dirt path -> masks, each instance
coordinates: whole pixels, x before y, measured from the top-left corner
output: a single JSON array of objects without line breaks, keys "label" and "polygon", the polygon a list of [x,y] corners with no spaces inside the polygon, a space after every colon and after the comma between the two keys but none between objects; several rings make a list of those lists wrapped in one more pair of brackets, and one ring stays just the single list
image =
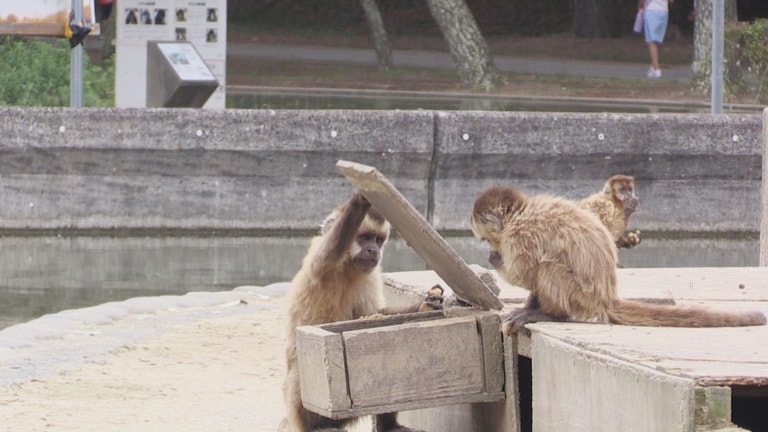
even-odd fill
[{"label": "dirt path", "polygon": [[[0,385],[0,431],[169,431],[274,431],[283,414],[281,386],[283,375],[283,327],[281,299],[253,291],[220,297],[219,305],[179,309],[172,306],[156,314],[134,314],[100,325],[81,323],[43,343],[0,351],[0,374],[15,381]],[[64,370],[48,360],[58,352],[63,356]],[[72,362],[73,351],[79,353],[81,362]]]}]

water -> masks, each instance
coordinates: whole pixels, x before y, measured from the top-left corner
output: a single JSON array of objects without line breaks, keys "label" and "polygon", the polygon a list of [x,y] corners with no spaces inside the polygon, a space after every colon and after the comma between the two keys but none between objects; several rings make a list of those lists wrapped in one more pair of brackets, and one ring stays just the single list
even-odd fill
[{"label": "water", "polygon": [[[505,96],[460,94],[440,94],[421,92],[403,92],[360,90],[356,91],[324,89],[320,90],[306,89],[276,89],[245,87],[241,88],[235,87],[227,91],[227,108],[263,109],[355,109],[378,110],[451,110],[570,112],[662,113],[710,113],[709,104],[687,104],[665,101],[654,101],[610,99]],[[724,113],[760,113],[763,107],[747,105],[728,105],[723,107]]]},{"label": "water", "polygon": [[[263,285],[290,280],[297,270],[306,251],[308,238],[246,237],[175,238],[157,237],[125,238],[86,237],[8,237],[0,239],[0,328],[61,310],[85,307],[134,297],[185,293],[193,291],[209,291],[230,290],[241,285]],[[620,260],[625,267],[724,267],[757,266],[759,245],[757,240],[695,239],[662,240],[646,239],[636,249],[620,251]],[[400,239],[394,239],[387,245],[383,264],[385,271],[425,270],[426,266],[419,256]],[[468,263],[486,265],[487,247],[473,238],[449,237],[448,241]]]}]

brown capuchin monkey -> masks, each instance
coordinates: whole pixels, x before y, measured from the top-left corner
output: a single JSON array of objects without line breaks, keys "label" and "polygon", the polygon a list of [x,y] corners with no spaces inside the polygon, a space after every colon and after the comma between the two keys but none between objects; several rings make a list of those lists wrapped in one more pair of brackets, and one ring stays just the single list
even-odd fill
[{"label": "brown capuchin monkey", "polygon": [[[358,318],[379,313],[383,314],[404,313],[440,309],[443,303],[442,288],[433,286],[425,300],[410,307],[400,309],[384,308],[383,281],[380,265],[383,247],[389,236],[390,226],[383,216],[360,194],[356,193],[345,203],[332,212],[322,224],[320,234],[312,239],[307,253],[298,272],[292,280],[288,299],[286,356],[287,370],[283,388],[286,405],[287,416],[280,426],[281,431],[301,432],[318,431],[345,431],[344,427],[357,419],[330,419],[310,411],[302,406],[295,337],[295,330],[298,326],[315,325]],[[413,429],[402,426],[397,422],[397,412],[376,415],[376,432],[418,432]]]},{"label": "brown capuchin monkey", "polygon": [[527,323],[541,321],[584,321],[641,326],[706,327],[750,326],[767,324],[765,315],[759,311],[743,312],[720,311],[692,306],[655,304],[620,299],[617,290],[617,251],[610,233],[595,215],[578,207],[575,203],[566,199],[545,195],[528,196],[511,187],[494,186],[485,191],[476,198],[471,217],[471,228],[476,237],[489,243],[490,251],[489,262],[506,282],[529,290],[530,294],[525,306],[503,317],[502,331],[507,334],[523,331],[529,333],[523,326]]},{"label": "brown capuchin monkey", "polygon": [[630,217],[636,211],[639,201],[634,191],[634,177],[621,175],[614,175],[607,180],[602,190],[577,202],[579,206],[594,213],[608,229],[618,248],[631,248],[641,243],[640,230],[626,232]]}]

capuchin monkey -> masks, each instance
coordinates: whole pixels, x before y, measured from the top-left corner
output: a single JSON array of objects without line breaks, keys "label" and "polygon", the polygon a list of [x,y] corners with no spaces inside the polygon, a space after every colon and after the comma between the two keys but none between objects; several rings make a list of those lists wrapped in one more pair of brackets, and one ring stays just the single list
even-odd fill
[{"label": "capuchin monkey", "polygon": [[[286,356],[287,370],[283,389],[286,405],[287,417],[280,426],[281,431],[301,432],[318,431],[345,431],[344,427],[357,419],[330,419],[305,409],[302,405],[295,338],[295,330],[298,326],[315,325],[358,318],[379,313],[385,314],[414,312],[441,309],[443,301],[443,290],[438,286],[431,288],[425,300],[410,307],[396,309],[384,307],[383,282],[380,265],[383,247],[389,237],[390,225],[380,213],[359,193],[355,193],[349,200],[331,213],[322,224],[320,234],[312,239],[307,253],[298,272],[292,280],[288,299]],[[397,412],[376,415],[376,432],[419,432],[413,429],[402,426],[397,422]]]},{"label": "capuchin monkey", "polygon": [[505,335],[522,331],[529,334],[523,325],[538,321],[585,321],[642,326],[711,327],[766,325],[766,316],[759,311],[743,312],[716,311],[702,307],[654,304],[620,299],[617,290],[617,251],[610,233],[596,216],[566,199],[545,195],[527,196],[514,188],[495,186],[485,191],[476,198],[471,217],[471,227],[475,236],[488,242],[490,249],[489,261],[506,282],[530,290],[530,295],[525,306],[503,317],[502,330]]},{"label": "capuchin monkey", "polygon": [[634,177],[622,175],[614,175],[607,180],[602,190],[583,199],[578,202],[579,206],[594,213],[608,229],[618,248],[631,248],[641,243],[640,230],[626,232],[630,217],[636,211],[639,201],[634,191]]}]

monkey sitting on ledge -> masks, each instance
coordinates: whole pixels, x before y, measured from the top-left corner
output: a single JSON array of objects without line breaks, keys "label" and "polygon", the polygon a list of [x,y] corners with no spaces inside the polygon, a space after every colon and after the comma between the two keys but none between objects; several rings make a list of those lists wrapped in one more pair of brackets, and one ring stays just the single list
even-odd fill
[{"label": "monkey sitting on ledge", "polygon": [[634,177],[623,175],[614,175],[606,181],[602,190],[577,202],[579,206],[594,213],[608,229],[618,248],[631,248],[641,243],[640,230],[626,232],[631,215],[636,211],[639,201],[634,191]]},{"label": "monkey sitting on ledge", "polygon": [[[312,239],[307,253],[298,272],[292,280],[288,299],[286,360],[287,370],[283,388],[286,405],[287,417],[281,424],[280,430],[295,432],[324,431],[345,431],[344,427],[357,419],[331,419],[312,412],[302,406],[295,336],[295,329],[299,326],[312,325],[355,319],[379,313],[386,314],[415,312],[440,309],[443,302],[443,289],[437,286],[430,289],[425,300],[410,307],[397,309],[384,307],[383,282],[380,265],[384,245],[389,237],[390,225],[380,213],[360,194],[356,193],[345,203],[332,212],[322,224],[320,234]],[[419,432],[413,429],[402,426],[397,422],[397,413],[378,414],[375,420],[377,432]]]},{"label": "monkey sitting on ledge", "polygon": [[545,195],[527,196],[514,188],[495,186],[484,191],[475,200],[470,222],[474,235],[490,244],[489,262],[506,282],[527,289],[530,293],[525,306],[503,317],[502,330],[505,334],[520,332],[530,333],[523,327],[527,323],[541,321],[583,321],[642,326],[709,327],[728,327],[762,325],[766,324],[766,316],[760,311],[738,312],[719,311],[695,306],[654,304],[622,299],[618,296],[616,271],[617,263],[617,250],[610,232],[596,216],[566,199]]}]

